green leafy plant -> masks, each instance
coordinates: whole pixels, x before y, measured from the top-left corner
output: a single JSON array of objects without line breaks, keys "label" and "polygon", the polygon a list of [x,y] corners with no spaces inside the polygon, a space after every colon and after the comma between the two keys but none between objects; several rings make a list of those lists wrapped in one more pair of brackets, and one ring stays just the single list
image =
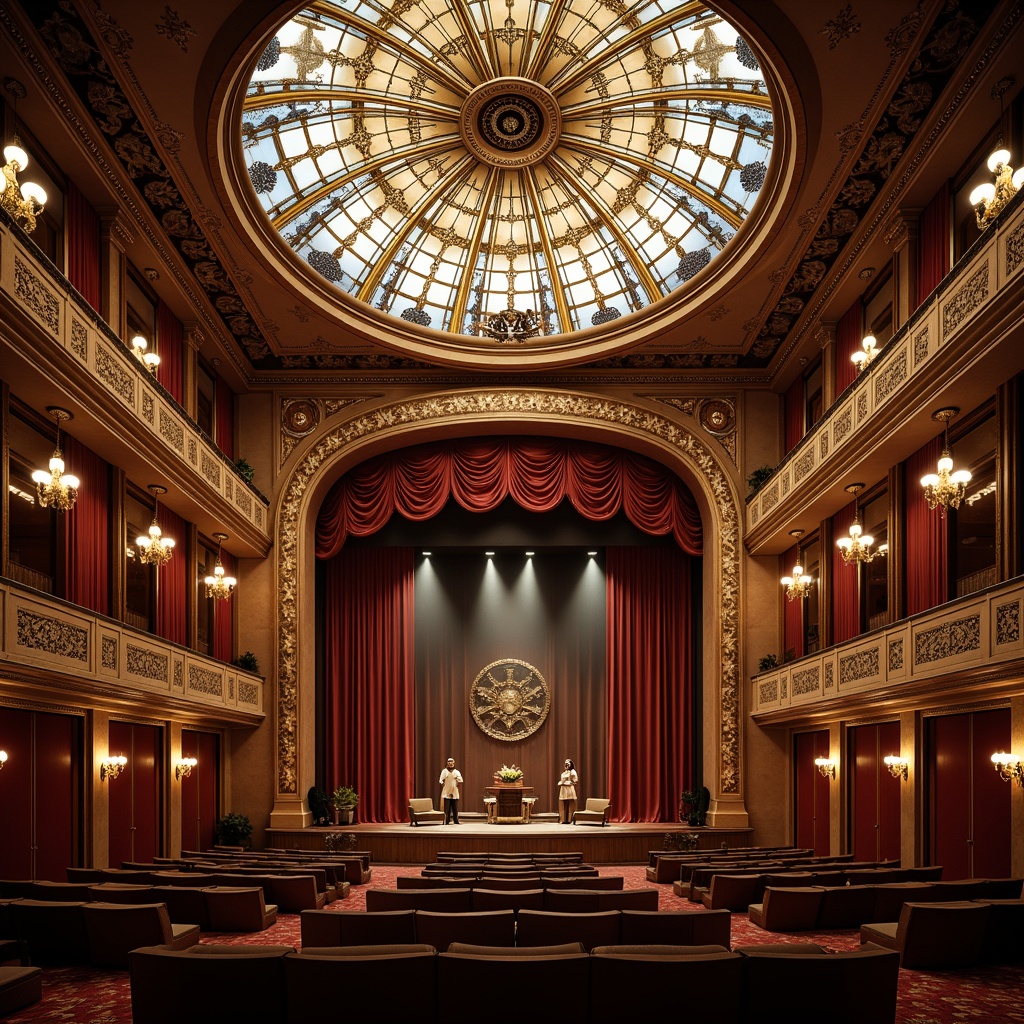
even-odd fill
[{"label": "green leafy plant", "polygon": [[326,792],[319,786],[310,786],[307,795],[307,800],[315,825],[327,825],[330,817],[330,804]]},{"label": "green leafy plant", "polygon": [[758,671],[763,672],[778,667],[778,657],[773,653],[761,657],[758,662]]},{"label": "green leafy plant", "polygon": [[259,673],[259,666],[257,658],[252,652],[247,650],[236,658],[233,663],[238,667],[254,673]]},{"label": "green leafy plant", "polygon": [[221,845],[246,847],[250,846],[253,827],[249,818],[245,815],[229,812],[220,818],[214,828]]},{"label": "green leafy plant", "polygon": [[773,467],[765,465],[752,470],[747,479],[747,483],[751,494],[755,493],[774,473]]},{"label": "green leafy plant", "polygon": [[699,837],[693,833],[666,833],[663,842],[665,849],[676,849],[686,851],[693,851],[698,849],[699,843]]},{"label": "green leafy plant", "polygon": [[703,827],[706,823],[706,818],[710,803],[710,790],[706,787],[702,786],[690,791],[684,791],[680,798],[686,809],[681,817],[692,827]]},{"label": "green leafy plant", "polygon": [[340,810],[348,808],[353,808],[359,803],[359,795],[351,786],[339,786],[333,792],[331,796],[331,801],[336,809]]},{"label": "green leafy plant", "polygon": [[513,783],[522,780],[524,776],[522,769],[514,765],[510,766],[503,765],[496,773],[501,781],[507,783]]},{"label": "green leafy plant", "polygon": [[235,468],[238,473],[247,483],[252,484],[254,479],[255,471],[251,464],[244,458],[240,458],[235,461]]},{"label": "green leafy plant", "polygon": [[355,849],[357,844],[357,836],[353,833],[333,832],[329,832],[324,835],[324,842],[325,850],[332,853],[347,849]]}]

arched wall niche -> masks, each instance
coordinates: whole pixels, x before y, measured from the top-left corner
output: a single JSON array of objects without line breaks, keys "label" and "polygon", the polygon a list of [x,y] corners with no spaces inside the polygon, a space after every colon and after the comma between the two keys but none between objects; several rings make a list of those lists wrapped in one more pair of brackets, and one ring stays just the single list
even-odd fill
[{"label": "arched wall niche", "polygon": [[583,393],[529,389],[481,389],[403,399],[367,410],[365,406],[336,415],[289,458],[276,509],[277,639],[277,757],[275,801],[270,826],[293,829],[310,823],[303,796],[314,780],[314,721],[304,710],[315,708],[315,522],[321,503],[334,482],[355,465],[383,452],[445,438],[518,434],[538,434],[587,440],[634,451],[660,461],[690,487],[699,508],[704,532],[704,781],[713,794],[709,823],[740,827],[747,825],[741,780],[741,705],[739,659],[740,509],[729,458],[687,415],[671,418],[646,406]]}]

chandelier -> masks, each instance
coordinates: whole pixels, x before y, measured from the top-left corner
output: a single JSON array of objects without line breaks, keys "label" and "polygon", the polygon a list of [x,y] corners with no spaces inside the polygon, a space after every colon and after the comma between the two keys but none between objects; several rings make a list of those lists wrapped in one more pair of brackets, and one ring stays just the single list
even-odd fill
[{"label": "chandelier", "polygon": [[221,548],[223,540],[227,539],[228,535],[221,533],[215,533],[214,538],[218,540],[218,548],[213,575],[206,576],[204,580],[207,598],[226,600],[232,596],[237,582],[235,578],[226,576],[221,560]]},{"label": "chandelier", "polygon": [[0,204],[7,213],[14,218],[27,233],[31,233],[36,225],[36,219],[43,211],[46,200],[46,194],[43,188],[32,182],[26,182],[20,185],[16,176],[27,167],[29,161],[26,153],[21,147],[17,129],[17,100],[26,96],[24,85],[12,78],[5,78],[3,83],[5,90],[14,98],[14,123],[13,142],[4,148],[3,191],[0,195]]},{"label": "chandelier", "polygon": [[868,334],[862,340],[862,347],[860,351],[855,351],[851,356],[851,360],[855,364],[857,373],[863,371],[872,361],[877,353],[876,350],[876,339],[872,334]]},{"label": "chandelier", "polygon": [[475,325],[480,334],[502,343],[516,342],[521,343],[546,331],[547,323],[543,318],[532,310],[522,312],[514,309],[510,300],[509,307],[498,313],[489,316]]},{"label": "chandelier", "polygon": [[37,500],[42,508],[52,507],[55,511],[68,511],[73,507],[77,499],[80,482],[76,476],[64,473],[65,465],[63,458],[60,440],[60,424],[62,420],[73,418],[71,413],[58,407],[47,407],[47,411],[57,422],[56,446],[47,470],[37,470],[32,473],[32,479],[36,484]]},{"label": "chandelier", "polygon": [[943,516],[949,507],[958,509],[965,495],[966,487],[973,475],[965,469],[955,470],[948,439],[948,421],[959,412],[958,408],[952,407],[939,410],[933,414],[933,419],[944,423],[944,434],[943,447],[937,468],[938,472],[927,474],[921,478],[921,484],[925,489],[925,494],[930,510],[939,507]]},{"label": "chandelier", "polygon": [[159,494],[166,493],[167,488],[159,485],[149,485],[149,489],[154,495],[155,500],[153,521],[148,530],[148,535],[137,536],[136,543],[138,548],[140,561],[145,564],[151,564],[157,566],[163,566],[172,557],[175,541],[170,538],[163,538],[157,519]]},{"label": "chandelier", "polygon": [[999,98],[1000,107],[999,134],[996,148],[989,157],[987,163],[988,168],[995,176],[995,182],[978,185],[970,194],[969,201],[975,209],[977,225],[981,229],[985,229],[991,221],[995,219],[1024,183],[1024,167],[1015,172],[1009,163],[1010,153],[1002,145],[1003,95],[1013,85],[1014,79],[1008,75],[995,84],[991,91],[992,98]]},{"label": "chandelier", "polygon": [[[808,595],[814,578],[804,572],[802,552],[798,547],[798,556],[791,575],[782,577],[780,582],[786,589],[787,598],[791,601],[804,598]],[[803,530],[792,530],[790,535],[798,539],[803,534]]]},{"label": "chandelier", "polygon": [[869,563],[877,556],[884,556],[887,552],[887,545],[881,545],[877,551],[870,550],[875,541],[872,535],[863,533],[863,528],[861,523],[857,495],[863,487],[863,483],[856,483],[848,486],[844,489],[854,495],[854,520],[849,529],[849,536],[838,539],[837,543],[845,563]]}]

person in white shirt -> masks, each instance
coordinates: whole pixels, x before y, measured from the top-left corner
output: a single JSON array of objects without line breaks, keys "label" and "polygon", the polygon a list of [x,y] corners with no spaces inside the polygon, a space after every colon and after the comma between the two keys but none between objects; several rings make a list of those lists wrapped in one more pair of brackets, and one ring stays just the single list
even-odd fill
[{"label": "person in white shirt", "polygon": [[444,824],[459,824],[458,813],[458,807],[460,795],[459,786],[464,780],[455,765],[454,757],[448,757],[446,766],[440,774],[439,782],[442,788],[441,793],[444,810]]},{"label": "person in white shirt", "polygon": [[577,807],[577,795],[578,775],[575,769],[574,761],[570,758],[565,758],[563,769],[559,781],[559,812],[560,823],[565,824],[572,823],[572,816]]}]

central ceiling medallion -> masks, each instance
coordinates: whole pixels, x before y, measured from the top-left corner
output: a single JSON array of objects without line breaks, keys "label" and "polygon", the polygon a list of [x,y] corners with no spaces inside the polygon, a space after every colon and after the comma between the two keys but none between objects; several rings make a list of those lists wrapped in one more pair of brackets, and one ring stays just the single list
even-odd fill
[{"label": "central ceiling medallion", "polygon": [[503,77],[476,87],[463,103],[460,115],[460,134],[467,149],[480,161],[495,167],[525,167],[541,162],[558,144],[561,132],[561,114],[554,96],[540,83],[517,77]]}]

